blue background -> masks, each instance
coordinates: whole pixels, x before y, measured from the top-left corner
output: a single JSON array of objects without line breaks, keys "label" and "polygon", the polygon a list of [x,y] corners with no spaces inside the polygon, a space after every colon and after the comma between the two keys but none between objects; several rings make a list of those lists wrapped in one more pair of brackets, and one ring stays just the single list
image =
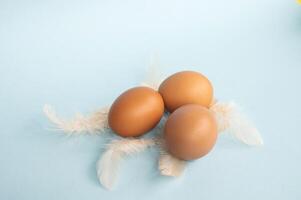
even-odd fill
[{"label": "blue background", "polygon": [[[226,1],[182,0],[129,0],[125,1],[111,0],[83,1],[75,0],[34,1],[0,0],[0,199],[6,200],[23,199],[63,200],[70,199],[178,199],[301,199],[301,136],[300,132],[301,116],[300,102],[301,70],[301,6],[292,0],[230,0]],[[266,145],[262,148],[252,148],[241,144],[226,134],[220,136],[214,150],[207,156],[197,161],[190,163],[183,177],[177,179],[161,177],[156,169],[158,152],[154,149],[150,150],[126,160],[121,167],[119,179],[114,191],[108,192],[100,186],[96,177],[95,164],[109,135],[99,136],[66,137],[61,133],[49,130],[50,125],[42,113],[42,106],[46,103],[53,104],[64,117],[70,117],[77,111],[88,113],[111,102],[123,91],[140,83],[144,78],[150,58],[154,52],[160,55],[163,74],[167,75],[184,69],[197,70],[207,75],[214,85],[216,97],[222,100],[235,100],[245,107],[245,111],[253,120],[262,134]]]}]

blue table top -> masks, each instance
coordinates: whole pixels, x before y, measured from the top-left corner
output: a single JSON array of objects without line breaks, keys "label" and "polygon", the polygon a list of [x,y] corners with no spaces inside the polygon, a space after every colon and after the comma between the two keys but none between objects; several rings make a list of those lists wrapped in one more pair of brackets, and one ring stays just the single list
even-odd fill
[{"label": "blue table top", "polygon": [[[97,199],[230,199],[301,199],[301,136],[300,132],[301,114],[300,104],[301,68],[301,6],[294,1],[275,0],[187,1],[172,0],[90,1],[39,1],[1,0],[0,5],[0,198],[4,200],[22,199],[64,200]],[[154,149],[126,159],[122,164],[117,185],[113,191],[106,191],[99,183],[96,176],[95,166],[109,135],[72,137],[48,129],[50,125],[41,110],[45,102],[54,105],[62,116],[70,117],[77,111],[88,113],[111,102],[125,89],[138,85],[144,78],[150,58],[155,53],[160,55],[162,74],[166,75],[182,70],[196,70],[205,74],[213,82],[216,98],[223,100],[233,100],[244,106],[246,114],[254,121],[261,133],[266,145],[261,148],[247,147],[226,134],[220,135],[213,151],[207,156],[199,160],[189,163],[184,175],[179,178],[160,177],[157,168],[158,152]]]}]

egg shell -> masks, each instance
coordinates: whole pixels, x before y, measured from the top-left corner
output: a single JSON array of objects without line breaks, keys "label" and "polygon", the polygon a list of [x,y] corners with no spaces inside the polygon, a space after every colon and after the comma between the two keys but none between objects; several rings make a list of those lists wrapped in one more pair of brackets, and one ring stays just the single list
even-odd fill
[{"label": "egg shell", "polygon": [[164,112],[164,103],[162,98],[160,94],[156,91],[150,88],[146,87],[135,87],[124,92],[115,100],[110,109],[108,117],[108,122],[111,129],[116,133],[121,136],[126,137],[132,137],[139,136],[149,131],[155,127],[160,120]]},{"label": "egg shell", "polygon": [[169,117],[165,125],[164,130],[164,136],[166,143],[167,150],[174,156],[180,159],[187,160],[193,160],[201,157],[207,154],[213,147],[216,141],[217,137],[217,125],[216,120],[214,116],[211,111],[204,107],[196,104],[189,104],[179,108],[172,113]]},{"label": "egg shell", "polygon": [[166,79],[162,82],[159,88],[159,92],[162,96],[165,104],[166,109],[170,112],[172,112],[176,109],[183,105],[190,104],[198,104],[207,107],[209,107],[213,99],[213,88],[210,82],[205,76],[200,73],[192,71],[184,71],[173,74]]}]

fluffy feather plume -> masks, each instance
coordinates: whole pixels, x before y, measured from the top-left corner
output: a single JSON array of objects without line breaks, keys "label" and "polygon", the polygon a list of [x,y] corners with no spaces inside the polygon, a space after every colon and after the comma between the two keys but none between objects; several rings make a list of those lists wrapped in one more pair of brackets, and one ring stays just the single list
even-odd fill
[{"label": "fluffy feather plume", "polygon": [[233,102],[227,103],[221,102],[217,102],[209,108],[213,111],[216,117],[218,125],[218,132],[220,132],[227,131],[239,140],[246,144],[256,146],[263,145],[263,139],[262,139],[260,134],[256,128],[247,118],[240,110],[238,106],[234,103]]},{"label": "fluffy feather plume", "polygon": [[166,151],[165,143],[163,139],[159,141],[160,147],[160,155],[158,165],[159,165],[158,167],[161,174],[162,175],[167,176],[178,177],[182,175],[185,169],[186,163],[186,161],[178,159],[173,156]]},{"label": "fluffy feather plume", "polygon": [[144,86],[149,87],[155,90],[159,90],[158,89],[162,80],[161,73],[159,68],[160,68],[159,56],[158,55],[154,55],[151,59],[151,62],[147,72],[145,80],[141,85]]},{"label": "fluffy feather plume", "polygon": [[120,164],[121,161],[124,156],[131,155],[138,153],[156,144],[156,140],[154,139],[118,139],[120,140],[115,140],[110,143],[107,148],[107,149],[103,155],[102,155],[97,163],[96,169],[97,171],[97,175],[101,184],[107,189],[112,189],[117,177],[117,174]]},{"label": "fluffy feather plume", "polygon": [[57,129],[61,130],[69,134],[76,134],[85,133],[94,134],[99,132],[108,127],[107,117],[109,108],[106,108],[100,109],[99,111],[95,112],[88,116],[84,116],[81,114],[76,114],[74,118],[69,120],[62,119],[57,115],[55,111],[51,106],[46,104],[43,109],[44,112],[48,119],[55,125]]}]

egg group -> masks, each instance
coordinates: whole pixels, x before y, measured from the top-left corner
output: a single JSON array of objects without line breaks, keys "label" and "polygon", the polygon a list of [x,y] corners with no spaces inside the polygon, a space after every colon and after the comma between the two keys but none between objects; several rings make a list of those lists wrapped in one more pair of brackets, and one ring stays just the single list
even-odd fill
[{"label": "egg group", "polygon": [[183,71],[174,74],[165,79],[161,84],[158,91],[147,87],[136,87],[128,90],[123,93],[115,100],[110,109],[108,116],[108,122],[111,129],[117,134],[123,137],[135,137],[143,135],[153,129],[160,121],[164,113],[164,109],[171,113],[168,118],[164,126],[164,135],[167,151],[177,158],[184,160],[193,160],[201,157],[207,154],[213,147],[216,141],[217,135],[217,126],[215,117],[208,108],[213,100],[213,88],[210,82],[205,76],[200,73],[191,71]]}]

